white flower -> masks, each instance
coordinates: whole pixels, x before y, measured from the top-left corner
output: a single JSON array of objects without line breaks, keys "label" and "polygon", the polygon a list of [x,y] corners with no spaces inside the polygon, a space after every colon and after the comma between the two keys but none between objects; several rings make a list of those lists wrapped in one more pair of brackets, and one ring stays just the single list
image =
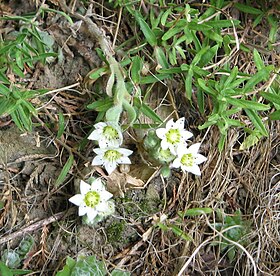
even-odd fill
[{"label": "white flower", "polygon": [[97,148],[93,150],[97,155],[92,161],[92,165],[100,165],[104,166],[108,173],[109,174],[111,174],[116,168],[118,164],[131,164],[131,160],[127,157],[133,153],[133,151],[127,149],[121,148],[116,148],[110,147],[112,148]]},{"label": "white flower", "polygon": [[184,124],[185,118],[183,117],[174,122],[173,119],[172,119],[168,121],[165,128],[160,128],[156,130],[156,133],[159,138],[162,139],[161,144],[161,146],[163,150],[170,149],[170,150],[172,154],[176,154],[176,150],[179,145],[182,144],[186,145],[186,140],[187,140],[193,136],[194,135],[190,132],[184,129]]},{"label": "white flower", "polygon": [[97,140],[100,148],[113,147],[117,147],[121,145],[123,141],[123,138],[120,126],[118,124],[111,122],[100,122],[94,125],[95,129],[89,136],[88,139],[91,140]]},{"label": "white flower", "polygon": [[178,156],[173,162],[171,165],[172,167],[177,168],[182,167],[180,168],[184,171],[190,172],[196,175],[201,175],[201,172],[199,166],[198,168],[198,164],[200,164],[206,161],[207,159],[206,157],[198,153],[199,148],[201,143],[197,143],[187,148],[183,145],[179,145],[177,149],[177,156]]},{"label": "white flower", "polygon": [[78,212],[79,216],[87,215],[88,221],[93,221],[98,214],[104,216],[104,214],[109,213],[112,208],[109,200],[113,195],[104,189],[106,188],[100,179],[95,179],[91,185],[81,180],[80,185],[80,190],[81,194],[76,194],[68,200],[75,205],[79,206],[79,210]]}]

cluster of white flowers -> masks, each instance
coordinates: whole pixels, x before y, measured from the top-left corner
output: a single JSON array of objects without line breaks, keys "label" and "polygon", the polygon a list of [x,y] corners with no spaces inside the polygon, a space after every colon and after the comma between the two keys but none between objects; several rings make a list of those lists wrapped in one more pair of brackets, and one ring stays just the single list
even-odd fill
[{"label": "cluster of white flowers", "polygon": [[206,157],[198,153],[200,143],[194,144],[188,147],[187,139],[192,138],[193,134],[184,128],[185,118],[179,118],[176,122],[172,119],[167,122],[165,128],[160,128],[156,129],[156,138],[161,140],[158,147],[152,147],[156,149],[154,156],[156,159],[165,163],[169,163],[171,168],[181,168],[185,172],[190,172],[196,175],[201,175],[200,169],[198,165],[206,161],[207,159]]},{"label": "cluster of white flowers", "polygon": [[88,180],[92,183],[89,184],[81,180],[80,185],[80,194],[75,195],[69,199],[70,202],[80,207],[78,212],[79,216],[85,216],[85,223],[93,225],[109,215],[113,214],[114,210],[114,202],[110,199],[114,196],[106,190],[103,182],[99,179],[92,179],[94,178]]},{"label": "cluster of white flowers", "polygon": [[89,140],[94,140],[98,141],[99,148],[92,150],[98,155],[92,160],[92,165],[99,165],[104,166],[109,175],[114,171],[119,164],[131,164],[131,160],[127,157],[133,153],[133,151],[123,148],[119,148],[123,141],[123,138],[121,129],[119,125],[113,122],[100,122],[94,125],[95,129],[88,137]]}]

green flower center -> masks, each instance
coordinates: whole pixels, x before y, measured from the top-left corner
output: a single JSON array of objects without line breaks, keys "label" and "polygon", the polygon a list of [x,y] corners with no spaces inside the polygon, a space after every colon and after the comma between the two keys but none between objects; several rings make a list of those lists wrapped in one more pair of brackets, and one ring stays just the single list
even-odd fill
[{"label": "green flower center", "polygon": [[118,134],[117,130],[114,128],[110,126],[105,126],[107,127],[104,127],[103,131],[103,135],[104,135],[106,139],[110,140],[115,139],[117,139],[119,135]]},{"label": "green flower center", "polygon": [[122,154],[116,150],[107,150],[104,155],[104,159],[108,160],[110,162],[114,162],[122,157]]},{"label": "green flower center", "polygon": [[192,167],[194,164],[194,158],[192,154],[190,153],[186,154],[184,154],[181,159],[181,164],[185,165],[183,166]]},{"label": "green flower center", "polygon": [[173,144],[177,144],[179,143],[181,139],[181,135],[179,129],[170,129],[166,134],[166,138],[168,143]]},{"label": "green flower center", "polygon": [[84,201],[87,207],[94,208],[99,204],[100,200],[100,194],[95,191],[91,191],[87,192],[85,196]]}]

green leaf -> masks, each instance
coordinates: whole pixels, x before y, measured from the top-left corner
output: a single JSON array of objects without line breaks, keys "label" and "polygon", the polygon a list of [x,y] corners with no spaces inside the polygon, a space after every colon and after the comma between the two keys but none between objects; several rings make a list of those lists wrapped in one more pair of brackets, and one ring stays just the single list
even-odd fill
[{"label": "green leaf", "polygon": [[139,84],[141,76],[141,71],[143,67],[143,63],[141,58],[138,56],[134,56],[132,60],[131,68],[130,72],[132,81],[136,84]]},{"label": "green leaf", "polygon": [[196,65],[207,51],[208,51],[210,47],[209,46],[201,48],[199,52],[196,54],[191,63],[191,65]]},{"label": "green leaf", "polygon": [[97,111],[99,112],[106,111],[113,106],[113,99],[111,98],[108,98],[100,100],[93,102],[93,103],[88,105],[87,107],[88,109],[92,109]]},{"label": "green leaf", "polygon": [[139,99],[135,97],[133,102],[136,107],[146,116],[151,119],[155,122],[157,123],[161,123],[163,122],[161,118],[147,105],[143,102],[142,101],[141,103]]},{"label": "green leaf", "polygon": [[25,259],[28,254],[32,249],[32,248],[34,245],[34,238],[31,236],[29,235],[22,239],[17,249],[15,250],[19,255],[21,259]]},{"label": "green leaf", "polygon": [[274,112],[269,115],[269,118],[272,120],[280,120],[280,110],[278,110]]},{"label": "green leaf", "polygon": [[258,51],[254,48],[253,53],[254,61],[257,67],[258,71],[259,71],[264,68],[265,68],[264,62],[263,61]]},{"label": "green leaf", "polygon": [[238,67],[236,66],[234,66],[230,74],[230,75],[226,80],[224,84],[225,89],[226,88],[236,79],[238,72]]},{"label": "green leaf", "polygon": [[204,54],[201,58],[198,64],[199,67],[202,67],[209,63],[217,53],[218,49],[219,49],[219,45],[216,45],[207,50],[206,54],[205,52]]},{"label": "green leaf", "polygon": [[157,46],[156,45],[154,52],[157,62],[160,66],[160,67],[164,69],[168,69],[169,67],[169,65],[164,52],[162,48]]},{"label": "green leaf", "polygon": [[238,99],[229,97],[225,97],[226,101],[231,104],[235,106],[240,107],[245,109],[260,110],[266,110],[270,109],[270,106],[268,105],[263,104],[256,102],[252,100],[251,101],[242,99]]},{"label": "green leaf", "polygon": [[89,74],[89,78],[93,80],[97,80],[98,79],[103,75],[107,73],[108,73],[109,70],[108,67],[103,67],[99,68],[95,70],[94,70]]},{"label": "green leaf", "polygon": [[13,276],[13,274],[11,270],[6,265],[4,262],[0,261],[0,271],[2,276]]},{"label": "green leaf", "polygon": [[209,30],[213,29],[213,27],[205,23],[198,24],[200,23],[198,22],[189,22],[187,26],[185,27],[188,28],[191,30],[198,31],[202,31]]},{"label": "green leaf", "polygon": [[56,186],[54,187],[57,187],[62,184],[66,177],[72,167],[74,160],[74,156],[71,154],[68,159],[64,166],[63,167],[54,185]]},{"label": "green leaf", "polygon": [[275,94],[266,92],[260,92],[260,95],[271,102],[275,104],[280,105],[280,95]]},{"label": "green leaf", "polygon": [[11,90],[6,86],[5,85],[0,83],[0,94],[1,94],[7,97],[11,94]]},{"label": "green leaf", "polygon": [[188,100],[191,100],[192,96],[193,87],[192,86],[193,70],[191,66],[190,68],[185,79],[185,86],[186,96]]},{"label": "green leaf", "polygon": [[234,6],[235,7],[239,10],[245,13],[253,14],[258,15],[263,13],[262,11],[258,9],[251,6],[252,5],[248,6],[244,4],[239,3],[235,3]]},{"label": "green leaf", "polygon": [[187,241],[192,241],[192,238],[188,235],[182,230],[178,227],[174,225],[171,225],[170,227],[173,233],[180,237],[181,238]]},{"label": "green leaf", "polygon": [[219,43],[223,43],[223,39],[222,36],[221,36],[215,32],[211,30],[202,30],[202,31],[205,35],[207,37],[210,39]]},{"label": "green leaf", "polygon": [[145,21],[142,16],[138,11],[135,11],[135,18],[139,25],[141,30],[146,38],[148,43],[153,47],[157,45],[157,39],[155,33],[151,30],[149,26]]},{"label": "green leaf", "polygon": [[255,130],[255,131],[245,138],[241,145],[240,146],[240,150],[244,150],[248,149],[258,143],[259,141],[262,137],[263,136],[259,133],[260,132]]},{"label": "green leaf", "polygon": [[137,116],[136,112],[132,105],[126,100],[123,100],[123,106],[124,110],[126,110],[128,117],[128,119],[129,125],[134,124],[132,123],[136,120]]},{"label": "green leaf", "polygon": [[218,144],[218,148],[219,152],[222,152],[223,151],[227,136],[222,134],[219,140]]},{"label": "green leaf", "polygon": [[181,217],[190,216],[198,216],[204,214],[209,214],[213,213],[213,209],[208,207],[205,207],[201,208],[192,208],[187,210],[183,212],[179,212],[179,214]]},{"label": "green leaf", "polygon": [[164,41],[165,41],[173,37],[178,33],[182,31],[183,28],[181,27],[175,27],[171,29],[170,29],[163,35],[161,39]]},{"label": "green leaf", "polygon": [[236,26],[240,24],[240,21],[238,20],[216,20],[214,21],[208,21],[207,24],[208,26],[212,26],[214,28],[228,28],[234,26],[232,25]]},{"label": "green leaf", "polygon": [[66,263],[62,270],[57,272],[56,276],[71,276],[71,271],[74,267],[76,263],[76,261],[70,257],[68,256],[67,255]]},{"label": "green leaf", "polygon": [[106,115],[106,120],[109,121],[118,123],[120,118],[120,116],[123,110],[122,105],[116,105],[107,110]]},{"label": "green leaf", "polygon": [[257,129],[259,130],[261,134],[267,137],[268,137],[268,132],[262,120],[254,110],[246,109],[245,110],[245,111],[248,116],[256,128]]},{"label": "green leaf", "polygon": [[253,89],[255,85],[268,78],[270,73],[273,69],[273,66],[268,66],[262,69],[249,79],[244,88],[244,93],[246,93]]},{"label": "green leaf", "polygon": [[211,87],[206,85],[206,81],[200,78],[197,80],[199,85],[202,89],[203,90],[209,94],[213,96],[216,96],[217,92]]}]

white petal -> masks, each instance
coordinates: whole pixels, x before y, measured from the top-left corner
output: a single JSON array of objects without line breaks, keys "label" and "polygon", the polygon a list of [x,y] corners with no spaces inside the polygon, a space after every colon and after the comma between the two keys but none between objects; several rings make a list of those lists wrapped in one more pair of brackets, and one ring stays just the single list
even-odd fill
[{"label": "white petal", "polygon": [[196,165],[195,164],[191,167],[186,167],[186,170],[196,175],[200,176],[201,174],[200,168]]},{"label": "white petal", "polygon": [[85,195],[89,190],[90,192],[91,187],[90,185],[82,180],[81,179],[80,186],[80,191],[82,195]]},{"label": "white petal", "polygon": [[70,202],[78,206],[79,206],[83,203],[84,197],[82,194],[77,194],[75,195],[70,198],[69,199]]},{"label": "white petal", "polygon": [[180,159],[187,151],[187,147],[185,143],[181,143],[177,146],[176,153]]},{"label": "white petal", "polygon": [[195,162],[196,164],[200,164],[206,161],[208,159],[206,157],[200,154],[196,154],[195,158]]},{"label": "white petal", "polygon": [[86,206],[80,206],[79,208],[78,215],[81,216],[85,215],[87,213],[88,209],[88,207]]},{"label": "white petal", "polygon": [[161,148],[164,150],[168,149],[170,145],[170,143],[168,143],[165,139],[161,141]]},{"label": "white petal", "polygon": [[126,156],[127,156],[131,155],[133,152],[134,151],[130,150],[124,148],[120,148],[116,150],[119,150],[117,151]]},{"label": "white petal", "polygon": [[104,161],[102,157],[99,155],[98,155],[92,160],[92,164],[93,166],[96,165],[103,165]]},{"label": "white petal", "polygon": [[95,191],[99,193],[104,190],[104,185],[101,180],[102,179],[96,179],[91,185],[91,190],[94,191]]},{"label": "white petal", "polygon": [[114,195],[109,192],[105,190],[101,192],[100,193],[100,198],[104,201],[106,201],[113,197],[113,196]]},{"label": "white petal", "polygon": [[99,192],[99,193],[105,189],[104,185],[101,179],[99,178],[95,180],[94,181],[91,186],[91,190]]},{"label": "white petal", "polygon": [[185,119],[183,116],[182,118],[178,119],[175,124],[177,126],[175,127],[181,130],[183,130],[184,129]]},{"label": "white petal", "polygon": [[173,119],[170,119],[166,124],[166,129],[169,130],[170,128],[174,128],[176,126],[176,122],[175,124]]},{"label": "white petal", "polygon": [[96,148],[92,150],[98,155],[101,155],[105,153],[106,150],[102,148],[103,149],[99,148]]},{"label": "white petal", "polygon": [[101,203],[96,206],[96,210],[99,212],[107,212],[109,210],[109,206],[107,202],[103,201],[104,202],[99,202]]},{"label": "white petal", "polygon": [[98,139],[95,140],[98,140],[98,144],[100,148],[104,149],[108,147],[109,145],[110,147],[110,145],[109,141],[102,136]]},{"label": "white petal", "polygon": [[156,130],[156,135],[161,139],[163,139],[165,136],[167,132],[167,129],[165,128],[160,128]]},{"label": "white petal", "polygon": [[100,131],[96,130],[95,130],[89,135],[88,139],[91,140],[99,140],[100,136]]},{"label": "white petal", "polygon": [[169,148],[170,152],[174,155],[176,155],[176,151],[177,147],[176,148],[173,144],[169,144]]},{"label": "white petal", "polygon": [[116,162],[106,162],[104,165],[106,170],[109,176],[114,170],[115,170],[117,166]]},{"label": "white petal", "polygon": [[120,164],[131,164],[131,162],[129,158],[125,156],[122,157],[117,160],[117,162]]},{"label": "white petal", "polygon": [[107,123],[101,122],[100,122],[96,124],[95,123],[94,127],[99,130],[101,130],[99,129],[103,130],[103,128],[107,126]]},{"label": "white petal", "polygon": [[190,153],[194,153],[192,154],[196,155],[198,151],[201,144],[202,143],[197,143],[192,145],[188,148],[188,152]]},{"label": "white petal", "polygon": [[181,134],[184,140],[187,140],[193,136],[194,135],[190,132],[185,130],[183,130],[182,129]]},{"label": "white petal", "polygon": [[172,167],[177,168],[179,168],[181,165],[181,161],[180,163],[181,158],[177,158],[173,161],[172,166]]},{"label": "white petal", "polygon": [[87,216],[89,220],[89,221],[93,221],[93,219],[97,216],[98,212],[94,209],[93,208],[89,208],[87,212]]}]

